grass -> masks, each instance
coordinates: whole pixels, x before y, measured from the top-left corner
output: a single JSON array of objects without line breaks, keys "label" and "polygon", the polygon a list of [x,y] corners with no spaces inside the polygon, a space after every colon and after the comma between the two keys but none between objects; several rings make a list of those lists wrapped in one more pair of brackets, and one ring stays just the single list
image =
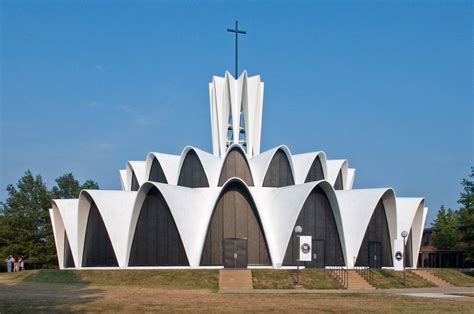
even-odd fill
[{"label": "grass", "polygon": [[[227,294],[215,293],[208,287],[217,287],[218,270],[135,270],[67,271],[41,270],[10,274],[0,274],[0,313],[19,312],[136,312],[197,312],[201,313],[218,312],[314,312],[361,313],[374,312],[395,313],[416,312],[439,313],[453,312],[460,313],[472,313],[472,297],[454,300],[442,299],[418,298],[380,293],[364,293],[326,292],[311,294],[262,293],[258,294]],[[263,281],[275,278],[277,282],[291,283],[293,271],[254,270],[254,281],[259,278]],[[324,282],[330,282],[323,270],[302,270],[302,280],[306,287],[317,286]]]},{"label": "grass", "polygon": [[33,270],[25,272],[13,273],[1,273],[0,279],[13,280],[27,282],[74,284],[81,284],[99,286],[111,286],[120,285],[161,288],[186,289],[206,289],[218,291],[219,270],[65,270],[63,271],[42,269],[44,270]]},{"label": "grass", "polygon": [[468,275],[458,271],[454,269],[438,268],[433,268],[429,269],[425,269],[440,278],[446,281],[455,286],[468,287],[474,287],[474,277]]},{"label": "grass", "polygon": [[[296,278],[295,270],[278,270],[262,269],[260,270],[252,270],[252,276],[253,284],[255,289],[294,289],[295,287],[294,283]],[[328,271],[317,269],[301,269],[299,280],[304,289],[341,289],[343,288],[340,283],[331,276]]]},{"label": "grass", "polygon": [[385,269],[377,269],[372,271],[374,275],[374,286],[379,289],[402,288],[414,288],[435,287],[435,285],[428,281],[413,273],[406,271],[405,276],[405,286],[403,280],[403,272]]}]

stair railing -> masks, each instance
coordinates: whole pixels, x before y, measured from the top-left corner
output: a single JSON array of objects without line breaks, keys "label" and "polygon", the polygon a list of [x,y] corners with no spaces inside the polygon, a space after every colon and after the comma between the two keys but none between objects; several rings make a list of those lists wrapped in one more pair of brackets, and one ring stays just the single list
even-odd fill
[{"label": "stair railing", "polygon": [[374,286],[375,279],[374,276],[374,272],[367,266],[354,266],[354,270],[371,285]]},{"label": "stair railing", "polygon": [[346,269],[342,266],[327,266],[326,268],[334,278],[340,282],[343,287],[347,289],[348,287],[348,273]]}]

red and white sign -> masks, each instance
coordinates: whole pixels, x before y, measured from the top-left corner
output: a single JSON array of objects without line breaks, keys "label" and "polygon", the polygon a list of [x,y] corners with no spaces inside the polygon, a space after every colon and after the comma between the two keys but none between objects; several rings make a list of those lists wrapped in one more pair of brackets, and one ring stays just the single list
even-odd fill
[{"label": "red and white sign", "polygon": [[312,236],[300,236],[299,239],[300,239],[299,252],[299,260],[302,261],[311,261],[312,255]]}]

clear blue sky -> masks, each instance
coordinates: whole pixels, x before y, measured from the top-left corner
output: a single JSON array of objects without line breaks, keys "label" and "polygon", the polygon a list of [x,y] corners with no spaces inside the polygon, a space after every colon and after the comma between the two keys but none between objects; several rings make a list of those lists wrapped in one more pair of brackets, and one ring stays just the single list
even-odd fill
[{"label": "clear blue sky", "polygon": [[141,1],[120,2],[102,1],[1,1],[1,144],[0,201],[6,198],[5,185],[17,182],[27,168],[42,176],[50,187],[59,175],[72,171],[80,180],[94,179],[105,189],[119,189],[118,169],[123,168],[127,160],[144,160],[149,150],[177,154],[188,144],[211,151],[208,88],[212,75],[221,75],[234,68],[234,37],[225,31],[237,18],[248,33],[240,42],[240,63],[251,75],[260,74],[265,82],[265,96],[262,140],[263,150],[285,143],[293,153],[324,150],[330,159],[348,159],[350,166],[357,169],[355,187],[394,187],[398,196],[424,196],[429,207],[429,222],[433,219],[440,204],[456,209],[461,179],[467,176],[473,163],[473,84],[472,1],[435,1],[305,2],[209,2],[198,5],[194,0],[180,3]]}]

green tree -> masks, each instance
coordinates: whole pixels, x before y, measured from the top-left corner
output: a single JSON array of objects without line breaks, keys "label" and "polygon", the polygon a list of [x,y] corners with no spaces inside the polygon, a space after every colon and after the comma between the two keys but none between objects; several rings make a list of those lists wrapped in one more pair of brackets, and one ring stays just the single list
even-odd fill
[{"label": "green tree", "polygon": [[35,176],[28,170],[15,186],[11,184],[7,186],[8,197],[4,203],[0,203],[0,257],[4,258],[11,254],[25,256],[29,262],[39,262],[47,264],[57,264],[56,251],[49,212],[49,208],[51,208],[52,198],[77,198],[82,189],[98,189],[99,187],[97,183],[91,180],[86,180],[82,185],[69,173],[59,177],[55,180],[57,185],[49,192],[40,175]]},{"label": "green tree", "polygon": [[442,205],[434,222],[432,224],[433,230],[431,238],[434,247],[440,250],[453,250],[458,248],[460,237],[458,230],[458,216],[456,212],[450,209],[446,210]]},{"label": "green tree", "polygon": [[466,260],[470,262],[474,262],[474,195],[474,167],[471,167],[471,172],[468,178],[463,179],[462,184],[463,188],[463,192],[461,192],[460,198],[457,203],[461,204],[459,211],[459,224],[467,229],[466,233],[462,236],[461,241],[461,247],[465,252]]},{"label": "green tree", "polygon": [[52,188],[51,193],[53,199],[67,199],[78,198],[79,194],[82,189],[99,189],[99,185],[95,181],[89,180],[86,181],[81,185],[79,181],[75,179],[72,173],[68,173],[59,177],[55,180],[57,185]]},{"label": "green tree", "polygon": [[51,199],[50,194],[40,175],[34,176],[28,170],[21,179],[17,182],[16,187],[12,185],[7,186],[8,197],[4,203],[0,203],[0,211],[1,215],[0,224],[0,238],[3,244],[0,250],[1,257],[5,257],[11,254],[22,255],[32,262],[38,262],[38,261],[50,263],[55,261],[56,257],[54,245],[54,241],[48,210],[51,206]]}]

